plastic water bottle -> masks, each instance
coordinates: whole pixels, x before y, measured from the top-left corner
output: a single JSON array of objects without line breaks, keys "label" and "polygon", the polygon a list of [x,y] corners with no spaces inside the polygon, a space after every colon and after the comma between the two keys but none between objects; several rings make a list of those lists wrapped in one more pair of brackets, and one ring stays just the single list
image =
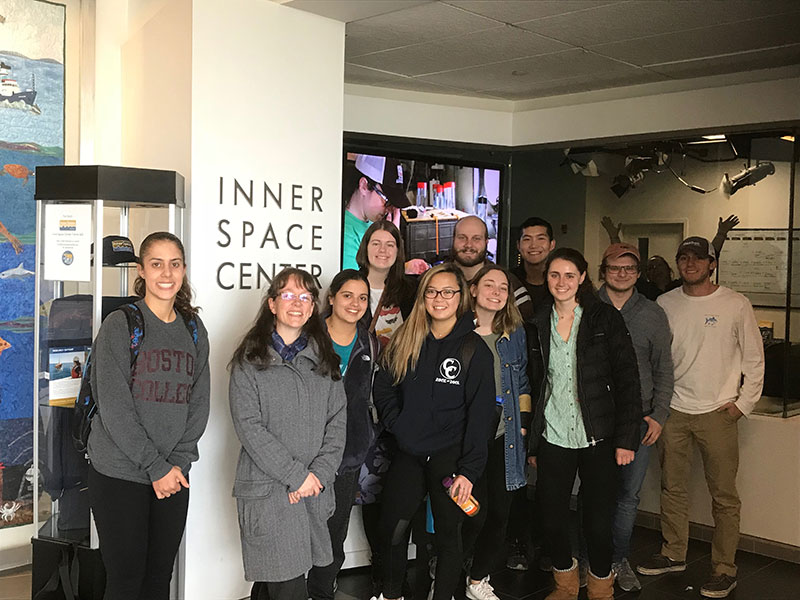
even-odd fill
[{"label": "plastic water bottle", "polygon": [[416,203],[417,206],[427,206],[427,184],[424,182],[417,182]]},{"label": "plastic water bottle", "polygon": [[455,181],[449,181],[444,183],[444,190],[445,204],[444,208],[451,210],[456,209],[455,194]]},{"label": "plastic water bottle", "polygon": [[465,513],[466,515],[471,517],[477,514],[480,509],[480,505],[471,494],[464,503],[459,503],[455,494],[455,490],[451,489],[453,485],[456,475],[455,474],[443,478],[442,483],[445,488],[448,495]]},{"label": "plastic water bottle", "polygon": [[485,196],[479,196],[476,201],[476,215],[485,222],[487,215],[488,201]]}]

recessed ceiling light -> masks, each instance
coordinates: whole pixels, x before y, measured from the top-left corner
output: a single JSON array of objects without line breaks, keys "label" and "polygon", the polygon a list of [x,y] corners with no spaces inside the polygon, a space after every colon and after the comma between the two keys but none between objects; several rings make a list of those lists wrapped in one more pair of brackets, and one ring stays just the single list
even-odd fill
[{"label": "recessed ceiling light", "polygon": [[786,141],[791,142],[793,143],[795,141],[795,137],[791,135],[785,135],[787,136],[783,136],[779,139]]},{"label": "recessed ceiling light", "polygon": [[723,134],[714,134],[712,135],[706,135],[702,136],[703,139],[708,140],[719,141],[726,140],[726,136]]}]

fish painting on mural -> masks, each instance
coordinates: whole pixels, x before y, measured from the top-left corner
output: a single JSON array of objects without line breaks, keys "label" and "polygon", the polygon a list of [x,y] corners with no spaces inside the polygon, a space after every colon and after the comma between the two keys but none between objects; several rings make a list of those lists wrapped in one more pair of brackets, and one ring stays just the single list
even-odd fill
[{"label": "fish painting on mural", "polygon": [[0,338],[0,355],[2,355],[2,352],[7,349],[11,347],[11,344],[2,338]]},{"label": "fish painting on mural", "polygon": [[0,272],[0,279],[21,279],[25,277],[32,276],[34,275],[34,272],[28,270],[23,267],[23,263],[21,262],[18,267],[17,267]]},{"label": "fish painting on mural", "polygon": [[21,317],[16,319],[7,321],[0,321],[0,330],[10,331],[17,334],[31,332],[34,328],[34,318],[29,316]]}]

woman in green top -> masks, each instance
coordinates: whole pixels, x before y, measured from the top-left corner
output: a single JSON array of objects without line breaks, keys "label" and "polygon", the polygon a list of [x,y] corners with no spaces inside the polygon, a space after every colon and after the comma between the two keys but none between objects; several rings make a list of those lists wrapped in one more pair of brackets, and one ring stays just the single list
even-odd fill
[{"label": "woman in green top", "polygon": [[540,383],[537,404],[535,408],[529,450],[529,463],[537,467],[537,484],[547,551],[552,559],[556,588],[546,600],[577,600],[579,585],[577,561],[573,558],[568,529],[570,498],[576,474],[580,475],[583,506],[583,530],[586,538],[589,562],[588,595],[589,600],[613,599],[612,548],[611,531],[617,491],[618,465],[630,464],[639,445],[639,423],[642,417],[638,368],[630,336],[619,311],[596,296],[587,272],[587,262],[577,250],[564,248],[550,253],[545,266],[546,281],[553,301],[542,303],[534,317],[537,333],[531,344],[532,380]]}]

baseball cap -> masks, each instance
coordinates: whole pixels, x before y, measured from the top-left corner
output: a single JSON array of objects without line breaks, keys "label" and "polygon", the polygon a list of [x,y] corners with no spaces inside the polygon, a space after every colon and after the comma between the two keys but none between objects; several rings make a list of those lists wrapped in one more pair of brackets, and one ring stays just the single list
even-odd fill
[{"label": "baseball cap", "polygon": [[609,259],[614,260],[625,255],[631,255],[640,263],[640,254],[638,248],[628,243],[620,242],[622,243],[614,243],[608,246],[603,255],[602,262],[604,263]]},{"label": "baseball cap", "polygon": [[676,255],[676,260],[684,253],[688,251],[692,252],[702,259],[710,258],[716,260],[715,248],[710,244],[708,240],[702,237],[696,236],[691,236],[682,241],[677,250]]},{"label": "baseball cap", "polygon": [[411,204],[405,193],[403,170],[402,164],[397,159],[382,156],[359,154],[356,158],[355,165],[356,169],[374,182],[379,183],[384,194],[391,204],[398,208],[406,208]]},{"label": "baseball cap", "polygon": [[103,238],[103,264],[110,266],[126,263],[138,263],[139,261],[134,252],[134,247],[131,241],[127,237],[111,235]]}]

